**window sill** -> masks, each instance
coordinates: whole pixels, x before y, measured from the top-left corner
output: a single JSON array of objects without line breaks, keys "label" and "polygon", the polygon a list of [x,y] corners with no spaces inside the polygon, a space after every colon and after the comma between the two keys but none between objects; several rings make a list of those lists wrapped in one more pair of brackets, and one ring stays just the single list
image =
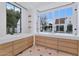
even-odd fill
[{"label": "window sill", "polygon": [[28,37],[33,36],[33,34],[23,34],[22,33],[18,34],[10,35],[10,34],[0,37],[0,44],[1,44],[13,41],[17,40]]},{"label": "window sill", "polygon": [[51,37],[62,38],[75,40],[79,40],[79,36],[77,35],[64,33],[54,33],[50,32],[52,33],[43,32],[39,32],[39,33],[35,35],[40,36],[44,36]]}]

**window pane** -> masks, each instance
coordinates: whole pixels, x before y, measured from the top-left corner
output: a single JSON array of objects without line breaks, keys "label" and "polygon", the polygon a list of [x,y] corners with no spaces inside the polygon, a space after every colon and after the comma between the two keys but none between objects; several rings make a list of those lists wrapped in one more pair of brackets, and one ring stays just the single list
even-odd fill
[{"label": "window pane", "polygon": [[40,25],[41,23],[40,29],[41,27],[40,31],[43,32],[52,32],[52,18],[53,20],[52,15],[53,15],[52,12],[48,12],[50,13],[40,14]]},{"label": "window pane", "polygon": [[[40,21],[41,26],[40,27],[41,27],[41,32],[52,32],[53,31],[53,32],[62,32],[62,33],[66,33],[67,32],[68,34],[69,30],[67,28],[68,23],[66,22],[66,19],[67,21],[70,21],[70,19],[72,16],[73,15],[73,10],[72,7],[68,7],[68,8],[66,7],[66,8],[64,8],[62,7],[62,8],[59,8],[54,10],[55,11],[44,13],[42,15],[40,14],[40,19],[41,21]],[[72,23],[72,20],[71,20]],[[65,31],[64,28],[65,28]],[[72,33],[72,30],[71,30]],[[53,28],[53,27],[55,27]],[[71,27],[72,28],[72,27]],[[53,29],[53,30],[52,30]],[[66,29],[67,29],[67,30]],[[67,31],[68,31],[68,32]]]},{"label": "window pane", "polygon": [[54,10],[54,15],[55,19],[58,19],[59,17],[59,11],[57,9],[55,12]]},{"label": "window pane", "polygon": [[17,17],[17,22],[16,26],[17,24],[16,28],[16,32],[20,33],[20,19],[21,15],[20,12],[21,12],[20,8],[16,7],[15,6],[15,10]]},{"label": "window pane", "polygon": [[65,13],[64,9],[60,9],[59,12],[59,18],[64,18],[65,17]]},{"label": "window pane", "polygon": [[20,8],[16,7],[15,6],[15,11],[16,11],[20,12]]},{"label": "window pane", "polygon": [[65,16],[72,16],[73,12],[73,10],[70,6],[70,8],[66,8],[64,9],[65,13]]},{"label": "window pane", "polygon": [[7,4],[7,9],[6,7],[7,17],[7,33],[9,34],[20,33],[21,31],[21,12],[20,14],[21,10],[21,9],[12,4],[8,3]]},{"label": "window pane", "polygon": [[5,3],[7,4],[7,9],[11,9],[9,10],[14,9],[14,6],[9,3]]}]

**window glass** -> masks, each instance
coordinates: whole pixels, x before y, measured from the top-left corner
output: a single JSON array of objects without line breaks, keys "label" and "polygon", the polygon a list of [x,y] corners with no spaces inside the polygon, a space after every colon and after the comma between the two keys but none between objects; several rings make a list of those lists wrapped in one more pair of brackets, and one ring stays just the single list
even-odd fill
[{"label": "window glass", "polygon": [[12,10],[10,9],[14,9],[14,6],[8,3],[7,4],[7,9]]},{"label": "window glass", "polygon": [[73,9],[71,8],[66,8],[64,10],[65,12],[65,16],[70,17],[68,16],[72,16],[73,12]]},{"label": "window glass", "polygon": [[[55,9],[54,11],[40,14],[40,31],[43,32],[57,32],[68,33],[70,33],[66,31],[70,31],[68,29],[68,27],[67,25],[69,24],[65,21],[68,20],[66,21],[70,22],[70,18],[71,18],[73,14],[73,10],[72,7],[67,7],[69,8],[65,7],[67,8],[63,8]],[[71,29],[73,28],[71,27],[70,27]],[[71,30],[70,30],[71,32],[73,31]],[[72,20],[71,21],[72,23]],[[72,24],[72,26],[73,26],[73,25]],[[65,30],[64,31],[64,29],[65,29]]]},{"label": "window glass", "polygon": [[6,9],[7,17],[7,34],[22,33],[21,32],[21,9],[18,7],[10,3],[6,3],[7,7]]},{"label": "window glass", "polygon": [[53,16],[52,12],[48,12],[50,13],[41,14],[40,19],[41,30],[39,31],[44,32],[52,32],[52,21],[53,17],[51,16]]}]

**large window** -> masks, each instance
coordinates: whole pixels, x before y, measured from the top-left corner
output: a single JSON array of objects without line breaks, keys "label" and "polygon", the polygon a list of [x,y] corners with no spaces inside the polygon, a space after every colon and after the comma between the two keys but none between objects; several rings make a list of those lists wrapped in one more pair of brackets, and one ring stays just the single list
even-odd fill
[{"label": "large window", "polygon": [[[74,31],[72,30],[73,28],[72,20],[71,19],[73,14],[73,10],[72,7],[65,7],[67,8],[63,7],[61,8],[60,8],[47,12],[43,13],[45,12],[42,13],[42,11],[39,16],[40,18],[40,31],[43,32],[53,32],[58,33],[56,32],[61,33],[71,33]],[[70,24],[70,22],[71,22],[71,23]]]},{"label": "large window", "polygon": [[21,32],[21,8],[17,7],[17,6],[10,3],[6,3],[6,11],[7,23],[7,27],[6,25],[7,29],[7,34],[22,33]]}]

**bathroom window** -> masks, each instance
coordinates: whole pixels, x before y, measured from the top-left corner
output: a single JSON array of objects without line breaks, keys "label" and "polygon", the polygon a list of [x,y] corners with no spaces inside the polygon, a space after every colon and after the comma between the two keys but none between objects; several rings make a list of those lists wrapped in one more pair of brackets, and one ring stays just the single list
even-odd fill
[{"label": "bathroom window", "polygon": [[[72,30],[73,28],[72,20],[71,19],[72,19],[73,11],[72,7],[60,7],[62,8],[58,8],[51,11],[45,12],[42,13],[42,11],[39,15],[40,19],[39,17],[40,21],[40,32],[49,32],[62,33],[71,33],[74,31]],[[70,21],[71,20],[71,22],[72,26],[69,25],[68,27],[68,25]],[[69,28],[69,26],[70,26],[70,27]]]},{"label": "bathroom window", "polygon": [[15,5],[10,3],[6,3],[6,11],[7,23],[7,27],[6,25],[7,29],[7,34],[10,34],[21,33],[21,8],[19,8],[19,7]]},{"label": "bathroom window", "polygon": [[52,22],[52,18],[53,20],[52,16],[52,12],[48,12],[50,13],[42,14],[40,16],[40,31],[43,32],[52,32],[53,25]]}]

